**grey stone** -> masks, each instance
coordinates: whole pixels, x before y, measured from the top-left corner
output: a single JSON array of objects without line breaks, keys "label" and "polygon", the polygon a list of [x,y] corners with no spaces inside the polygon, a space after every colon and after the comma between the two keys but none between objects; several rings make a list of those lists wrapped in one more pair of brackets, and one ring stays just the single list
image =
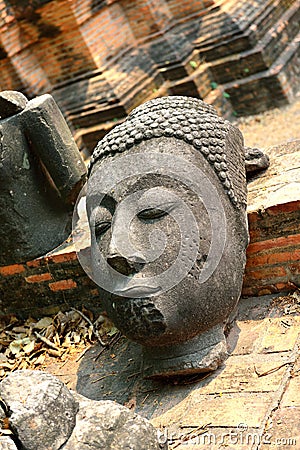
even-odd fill
[{"label": "grey stone", "polygon": [[247,176],[247,178],[249,178],[258,173],[268,168],[270,164],[270,161],[268,155],[266,154],[261,150],[257,148],[245,147],[245,164]]},{"label": "grey stone", "polygon": [[17,446],[16,445],[12,439],[8,436],[6,436],[2,435],[1,437],[0,435],[0,449],[3,450],[18,450]]},{"label": "grey stone", "polygon": [[[69,235],[71,231],[71,211],[76,198],[85,181],[86,169],[78,149],[67,125],[60,111],[53,98],[49,95],[44,95],[27,102],[22,94],[14,92],[10,95],[8,90],[0,98],[0,113],[9,116],[0,120],[0,187],[1,191],[0,204],[0,265],[6,265],[33,259],[46,253],[62,243]],[[13,105],[11,109],[3,107],[4,102]],[[18,113],[12,114],[14,108],[18,108]]]},{"label": "grey stone", "polygon": [[167,445],[159,445],[157,431],[148,421],[127,408],[117,403],[110,401],[96,401],[90,400],[78,394],[73,394],[79,403],[79,410],[76,419],[76,425],[70,438],[67,443],[63,446],[63,450],[91,450],[95,449],[110,450],[153,450],[167,448]]},{"label": "grey stone", "polygon": [[4,119],[14,115],[24,110],[28,102],[27,98],[21,93],[16,91],[2,91],[0,94],[0,118]]},{"label": "grey stone", "polygon": [[[193,98],[179,97],[167,97],[153,100],[133,110],[125,122],[106,135],[98,144],[91,159],[87,192],[87,210],[90,224],[91,246],[90,259],[83,264],[94,280],[102,289],[102,298],[108,315],[123,334],[144,347],[144,376],[149,377],[167,377],[171,375],[184,375],[214,370],[226,358],[225,326],[239,299],[242,285],[248,239],[246,215],[246,196],[245,154],[242,135],[237,128],[217,115],[213,107]],[[122,135],[122,145],[117,139]]]},{"label": "grey stone", "polygon": [[44,372],[24,370],[14,372],[8,375],[0,384],[0,395],[9,407],[10,413],[9,419],[12,430],[21,442],[24,450],[58,450],[66,441],[70,436],[75,425],[76,415],[78,408],[78,404],[70,392],[63,383],[53,376]]}]

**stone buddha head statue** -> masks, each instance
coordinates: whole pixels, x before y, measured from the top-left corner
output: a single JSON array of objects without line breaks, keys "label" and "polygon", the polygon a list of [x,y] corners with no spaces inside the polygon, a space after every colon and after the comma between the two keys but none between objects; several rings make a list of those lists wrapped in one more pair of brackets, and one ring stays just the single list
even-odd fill
[{"label": "stone buddha head statue", "polygon": [[127,337],[143,346],[143,370],[146,377],[172,376],[215,370],[226,357],[226,343],[224,329],[239,299],[246,257],[245,252],[248,242],[246,211],[246,185],[243,138],[239,130],[218,115],[213,107],[198,99],[174,96],[154,99],[136,108],[121,125],[117,126],[99,142],[91,158],[86,198],[91,238],[90,261],[91,276],[103,290],[103,299],[107,313],[119,330]]}]

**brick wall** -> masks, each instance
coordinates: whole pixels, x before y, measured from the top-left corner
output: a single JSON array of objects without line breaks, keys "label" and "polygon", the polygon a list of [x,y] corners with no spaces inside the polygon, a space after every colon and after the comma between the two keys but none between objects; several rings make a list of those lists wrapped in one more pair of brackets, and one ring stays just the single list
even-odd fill
[{"label": "brick wall", "polygon": [[299,228],[300,218],[300,192],[299,187],[300,171],[299,167],[300,153],[300,141],[294,141],[276,146],[268,150],[270,158],[270,167],[265,174],[249,183],[248,188],[248,217],[250,237],[250,244],[247,250],[247,261],[243,291],[243,295],[260,295],[292,290],[300,287],[300,232]]},{"label": "brick wall", "polygon": [[205,9],[213,5],[215,2],[211,0],[180,0],[182,1],[174,0],[166,0],[170,11],[173,17],[178,18],[183,18],[195,14],[199,14]]},{"label": "brick wall", "polygon": [[170,12],[165,1],[160,1],[154,0],[147,2],[143,0],[121,0],[120,4],[121,4],[130,26],[135,37],[138,39],[146,38],[152,34],[160,31],[168,24],[171,17]]},{"label": "brick wall", "polygon": [[300,286],[300,233],[298,232],[300,219],[300,201],[287,204],[274,206],[264,211],[251,213],[248,216],[249,228],[251,240],[250,244],[247,250],[247,263],[245,273],[243,291],[243,296],[255,296],[294,290]]},{"label": "brick wall", "polygon": [[81,267],[79,263],[75,252],[70,252],[37,259],[23,264],[15,264],[8,266],[0,267],[0,287],[1,303],[0,313],[4,314],[8,312],[16,312],[25,318],[31,314],[51,313],[61,309],[65,310],[75,306],[83,304],[94,310],[100,311],[102,308],[97,287],[87,276]]},{"label": "brick wall", "polygon": [[[299,160],[300,156],[300,141],[293,141],[269,149],[270,167],[265,173],[254,179],[248,185],[248,215],[250,242],[247,252],[247,257],[242,296],[258,296],[267,294],[292,291],[300,287],[300,193],[297,182],[300,178]],[[96,310],[101,310],[101,297],[97,287],[88,277],[80,266],[75,252],[72,247],[52,254],[26,263],[0,267],[0,315],[15,311],[24,316],[33,315],[65,309],[82,304]]]},{"label": "brick wall", "polygon": [[[153,96],[172,94],[195,96],[222,106],[221,110],[228,118],[233,113],[239,115],[252,114],[290,102],[299,86],[299,36],[297,36],[300,9],[298,0],[259,0],[235,2],[231,0],[214,1],[209,0],[11,0],[0,0],[0,60],[1,68],[0,89],[19,89],[31,97],[47,92],[52,93],[73,129],[81,128],[81,135],[101,134],[114,125],[107,126],[108,120],[124,117],[129,113],[132,106]],[[211,82],[203,87],[199,74],[207,70],[211,77]],[[145,77],[134,77],[137,65],[144,73]],[[136,55],[144,55],[142,64],[136,65]],[[212,85],[218,85],[220,89],[211,95]],[[226,91],[228,101],[224,102],[222,98]],[[123,87],[118,89],[118,80]],[[101,75],[101,83],[96,82]],[[91,139],[81,139],[85,143]],[[98,130],[92,129],[97,124]]]},{"label": "brick wall", "polygon": [[82,36],[97,68],[101,68],[103,65],[120,52],[125,49],[137,45],[132,31],[125,16],[122,7],[117,3],[115,3],[107,7],[102,8],[98,13],[86,15],[87,19],[83,22],[78,10],[74,10],[76,19],[80,25],[80,29],[78,31]]}]

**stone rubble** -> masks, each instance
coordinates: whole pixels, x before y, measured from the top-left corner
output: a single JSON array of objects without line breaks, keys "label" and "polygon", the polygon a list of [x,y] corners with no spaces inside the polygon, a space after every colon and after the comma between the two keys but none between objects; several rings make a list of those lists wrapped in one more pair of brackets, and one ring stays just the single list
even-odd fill
[{"label": "stone rubble", "polygon": [[[159,445],[156,430],[148,421],[122,405],[111,401],[93,401],[68,390],[66,386],[54,376],[40,371],[21,370],[9,374],[0,384],[0,395],[3,402],[7,405],[9,425],[13,434],[13,440],[9,435],[0,437],[0,450],[11,450],[19,448],[23,450],[78,450],[103,449],[119,450],[123,449],[140,450],[153,450],[167,447]],[[1,414],[2,421],[4,415],[2,409]]]}]

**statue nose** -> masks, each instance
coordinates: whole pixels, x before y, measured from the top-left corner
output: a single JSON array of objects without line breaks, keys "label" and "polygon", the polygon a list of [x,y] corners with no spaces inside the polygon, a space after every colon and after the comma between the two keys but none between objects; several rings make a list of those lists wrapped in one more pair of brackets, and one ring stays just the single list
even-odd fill
[{"label": "statue nose", "polygon": [[139,272],[144,267],[145,263],[145,261],[138,257],[133,257],[129,259],[126,258],[120,255],[114,254],[113,255],[109,255],[107,258],[107,262],[113,269],[122,274],[126,276],[132,275],[135,273]]}]

